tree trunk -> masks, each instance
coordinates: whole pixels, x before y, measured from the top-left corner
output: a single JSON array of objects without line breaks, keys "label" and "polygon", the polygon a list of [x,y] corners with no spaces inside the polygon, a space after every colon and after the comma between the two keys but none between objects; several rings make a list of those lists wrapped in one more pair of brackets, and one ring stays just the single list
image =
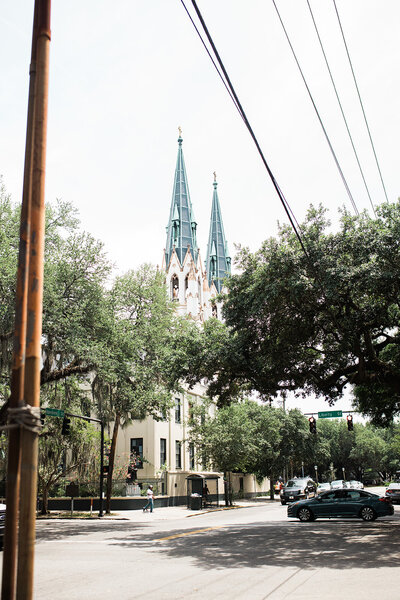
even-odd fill
[{"label": "tree trunk", "polygon": [[116,445],[118,432],[121,418],[120,414],[117,413],[115,418],[112,437],[109,459],[109,468],[107,477],[106,496],[106,514],[110,514],[110,510],[112,487],[112,483],[113,471],[115,459]]},{"label": "tree trunk", "polygon": [[47,485],[43,484],[42,491],[42,503],[41,514],[44,515],[48,514],[48,501],[49,489]]},{"label": "tree trunk", "polygon": [[274,487],[274,481],[275,481],[273,476],[273,472],[271,470],[270,475],[270,500],[274,501],[274,496],[275,492]]},{"label": "tree trunk", "polygon": [[227,477],[227,473],[225,470],[224,475],[224,492],[225,506],[229,506],[229,499],[228,484]]}]

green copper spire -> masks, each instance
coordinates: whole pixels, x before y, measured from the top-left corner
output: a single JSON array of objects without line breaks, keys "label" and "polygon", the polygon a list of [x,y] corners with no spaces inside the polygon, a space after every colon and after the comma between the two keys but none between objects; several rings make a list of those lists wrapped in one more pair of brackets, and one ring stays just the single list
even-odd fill
[{"label": "green copper spire", "polygon": [[213,281],[219,293],[222,287],[223,281],[231,272],[231,259],[229,255],[227,243],[225,237],[220,207],[217,190],[216,174],[214,172],[214,185],[209,236],[207,250],[206,267],[208,282],[211,287]]},{"label": "green copper spire", "polygon": [[168,266],[174,247],[181,264],[183,264],[189,246],[195,263],[198,255],[196,235],[197,224],[194,215],[190,199],[189,190],[182,148],[182,142],[181,131],[179,127],[178,152],[169,222],[167,228],[167,238],[165,254],[166,265]]}]

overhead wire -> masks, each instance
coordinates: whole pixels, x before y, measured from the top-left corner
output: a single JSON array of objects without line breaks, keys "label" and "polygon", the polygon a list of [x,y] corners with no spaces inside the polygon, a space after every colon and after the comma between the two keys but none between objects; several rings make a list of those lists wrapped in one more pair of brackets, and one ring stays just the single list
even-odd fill
[{"label": "overhead wire", "polygon": [[[181,0],[181,2],[195,30],[208,55],[218,74],[230,97],[239,113],[240,115],[240,110],[233,95],[230,90],[225,80],[207,46],[202,36],[191,15],[184,2]],[[242,115],[241,116],[243,119]]]},{"label": "overhead wire", "polygon": [[[191,0],[194,8],[224,76],[228,87],[235,101],[235,105],[251,136],[257,148],[259,154],[282,204],[289,220],[291,226],[298,240],[302,250],[310,267],[314,274],[315,282],[327,304],[327,310],[331,312],[323,284],[321,280],[320,275],[306,248],[306,241],[301,238],[305,237],[290,206],[278,184],[268,164],[244,110],[241,104],[218,52],[204,20],[195,0]],[[183,0],[180,0],[188,15],[188,11]],[[333,312],[331,317],[336,324],[337,320]],[[201,39],[203,38],[196,27],[196,30]],[[218,68],[213,60],[214,68]],[[190,19],[193,25],[194,25],[193,19]],[[203,45],[205,45],[204,41],[202,40]]]},{"label": "overhead wire", "polygon": [[[191,0],[202,26],[224,76],[227,84],[235,101],[235,105],[251,136],[256,146],[263,163],[269,175],[272,182],[289,220],[291,226],[297,238],[315,279],[314,286],[318,287],[320,292],[326,303],[328,312],[331,313],[333,322],[337,324],[337,320],[335,315],[331,310],[320,274],[318,270],[306,248],[306,244],[305,237],[298,223],[290,206],[278,184],[268,164],[244,110],[241,104],[218,52],[195,0]],[[183,0],[180,1],[188,14],[188,12]],[[197,35],[201,36],[196,27]],[[193,25],[193,20],[190,19]],[[213,60],[214,67],[216,66]]]},{"label": "overhead wire", "polygon": [[296,63],[305,86],[314,109],[324,134],[330,150],[339,173],[354,211],[356,215],[360,215],[358,209],[347,182],[331,142],[315,102],[300,64],[286,28],[284,24],[277,6],[275,0],[272,0],[274,6],[283,30]]},{"label": "overhead wire", "polygon": [[372,199],[370,193],[364,174],[353,140],[348,124],[334,79],[332,73],[322,41],[311,6],[309,0],[306,0],[317,36],[320,44],[321,49],[325,62],[331,81],[347,131],[360,172],[372,209],[375,216],[376,214]]},{"label": "overhead wire", "polygon": [[[287,215],[292,228],[295,233],[298,240],[305,255],[310,259],[301,235],[301,230],[293,213],[268,164],[261,148],[244,110],[242,106],[219,54],[196,2],[192,0],[192,4],[194,8],[210,45],[214,53],[217,62],[224,76],[224,85],[229,88],[231,99],[233,99],[235,106],[246,126],[255,144],[259,154],[268,173],[275,189]],[[186,11],[189,16],[189,12],[186,7],[184,0],[180,0]],[[196,30],[204,46],[206,46],[197,28]],[[221,74],[214,61],[212,61],[217,71],[221,78]],[[194,26],[193,18],[190,19]],[[207,48],[207,52],[210,57],[210,53]]]},{"label": "overhead wire", "polygon": [[354,82],[357,92],[369,137],[375,160],[384,192],[387,203],[389,201],[381,170],[375,149],[367,119],[358,85],[350,55],[341,21],[335,0],[332,1],[334,5],[337,17],[343,40],[349,62]]}]

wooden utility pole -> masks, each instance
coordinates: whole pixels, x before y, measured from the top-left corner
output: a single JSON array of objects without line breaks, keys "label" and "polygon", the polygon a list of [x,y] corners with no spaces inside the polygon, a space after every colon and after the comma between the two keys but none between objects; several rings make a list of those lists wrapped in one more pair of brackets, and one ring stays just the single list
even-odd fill
[{"label": "wooden utility pole", "polygon": [[40,396],[40,374],[43,278],[44,224],[45,215],[44,200],[49,60],[50,30],[50,0],[35,0],[30,76],[23,195],[21,214],[20,239],[17,280],[17,289],[14,346],[9,419],[9,444],[7,482],[7,504],[2,586],[2,600],[30,600],[33,595],[33,577],[37,475],[37,455]]}]

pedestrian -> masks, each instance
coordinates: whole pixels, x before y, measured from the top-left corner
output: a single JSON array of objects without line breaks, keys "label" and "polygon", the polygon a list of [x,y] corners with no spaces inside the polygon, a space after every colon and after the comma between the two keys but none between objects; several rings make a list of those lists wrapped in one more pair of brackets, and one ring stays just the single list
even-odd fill
[{"label": "pedestrian", "polygon": [[144,506],[143,511],[144,513],[146,510],[146,513],[149,507],[150,509],[151,514],[153,511],[154,503],[154,499],[153,486],[151,485],[149,485],[147,491],[147,498],[148,500],[146,505]]}]

